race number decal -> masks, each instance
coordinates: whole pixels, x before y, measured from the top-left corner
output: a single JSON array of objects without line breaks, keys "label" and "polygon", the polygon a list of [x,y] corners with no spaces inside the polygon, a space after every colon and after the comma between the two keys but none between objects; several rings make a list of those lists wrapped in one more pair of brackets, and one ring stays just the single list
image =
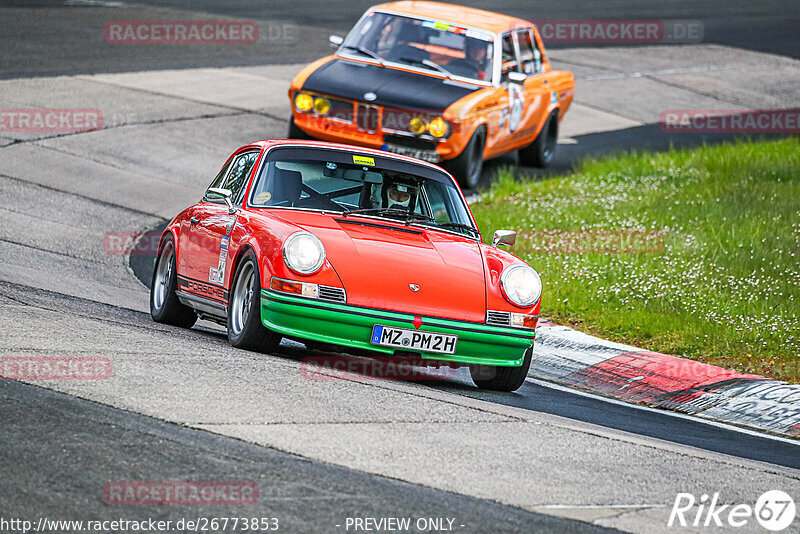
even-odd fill
[{"label": "race number decal", "polygon": [[509,98],[509,115],[508,120],[509,132],[514,132],[518,127],[522,118],[524,106],[524,95],[521,85],[510,83],[508,84]]},{"label": "race number decal", "polygon": [[224,283],[225,269],[227,260],[228,248],[230,237],[225,235],[221,240],[219,258],[217,267],[210,267],[209,280],[211,283],[223,285]]}]

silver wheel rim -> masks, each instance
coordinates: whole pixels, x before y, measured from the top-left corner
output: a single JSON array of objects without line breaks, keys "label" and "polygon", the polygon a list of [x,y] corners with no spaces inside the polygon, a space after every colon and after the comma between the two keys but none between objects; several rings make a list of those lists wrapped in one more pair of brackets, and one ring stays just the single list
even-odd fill
[{"label": "silver wheel rim", "polygon": [[160,257],[154,282],[155,286],[153,289],[153,303],[156,310],[160,310],[164,304],[167,297],[167,292],[170,279],[172,274],[174,254],[174,245],[169,241],[165,246]]},{"label": "silver wheel rim", "polygon": [[233,294],[231,314],[233,334],[237,335],[243,330],[251,312],[255,289],[255,272],[252,262],[248,261],[243,265],[235,286]]}]

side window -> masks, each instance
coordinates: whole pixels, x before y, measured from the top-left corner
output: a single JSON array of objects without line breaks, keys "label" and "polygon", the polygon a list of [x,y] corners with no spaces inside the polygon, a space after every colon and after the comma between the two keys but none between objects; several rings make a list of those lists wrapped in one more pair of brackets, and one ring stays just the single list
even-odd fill
[{"label": "side window", "polygon": [[507,34],[502,37],[502,61],[501,66],[502,80],[506,81],[508,73],[514,71],[521,72],[520,66],[516,56],[516,52],[511,34]]},{"label": "side window", "polygon": [[[235,157],[227,167],[219,174],[210,187],[220,187],[232,191],[232,200],[235,205],[241,204],[246,184],[255,163],[259,154],[258,150],[241,154]],[[224,176],[224,180],[220,178]]]},{"label": "side window", "polygon": [[212,182],[207,189],[216,188],[222,187],[225,177],[230,167],[230,163],[226,163]]},{"label": "side window", "polygon": [[527,29],[516,32],[520,55],[519,59],[523,72],[529,75],[538,73],[540,71],[541,59],[541,55],[534,43],[532,33],[530,29]]}]

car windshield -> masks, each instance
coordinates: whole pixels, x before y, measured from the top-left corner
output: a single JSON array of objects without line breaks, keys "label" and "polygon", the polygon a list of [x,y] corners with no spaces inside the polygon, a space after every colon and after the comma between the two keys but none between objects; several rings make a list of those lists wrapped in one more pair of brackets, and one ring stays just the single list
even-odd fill
[{"label": "car windshield", "polygon": [[262,168],[251,189],[248,205],[255,208],[267,207],[315,210],[341,213],[345,216],[365,216],[386,218],[409,224],[421,225],[475,237],[479,236],[461,194],[449,177],[432,169],[387,158],[359,156],[340,151],[312,149],[277,149],[271,151],[268,161]]},{"label": "car windshield", "polygon": [[343,45],[345,53],[377,58],[384,62],[391,62],[436,71],[449,77],[453,76],[483,81],[492,81],[493,35],[488,32],[460,27],[436,21],[418,19],[380,12],[371,12],[351,31]]}]

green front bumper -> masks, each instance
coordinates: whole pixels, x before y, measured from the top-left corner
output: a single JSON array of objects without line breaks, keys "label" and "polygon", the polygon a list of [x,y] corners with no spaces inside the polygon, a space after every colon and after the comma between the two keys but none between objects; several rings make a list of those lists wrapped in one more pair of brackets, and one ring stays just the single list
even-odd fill
[{"label": "green front bumper", "polygon": [[[286,336],[391,354],[400,349],[370,344],[373,326],[377,324],[406,329],[414,329],[413,314],[328,302],[288,295],[268,290],[262,290],[261,303],[261,317],[265,327]],[[529,330],[492,326],[486,324],[427,317],[423,316],[421,331],[458,335],[455,354],[420,353],[421,357],[437,360],[503,366],[518,366],[522,364],[525,351],[531,347],[535,333]]]}]

